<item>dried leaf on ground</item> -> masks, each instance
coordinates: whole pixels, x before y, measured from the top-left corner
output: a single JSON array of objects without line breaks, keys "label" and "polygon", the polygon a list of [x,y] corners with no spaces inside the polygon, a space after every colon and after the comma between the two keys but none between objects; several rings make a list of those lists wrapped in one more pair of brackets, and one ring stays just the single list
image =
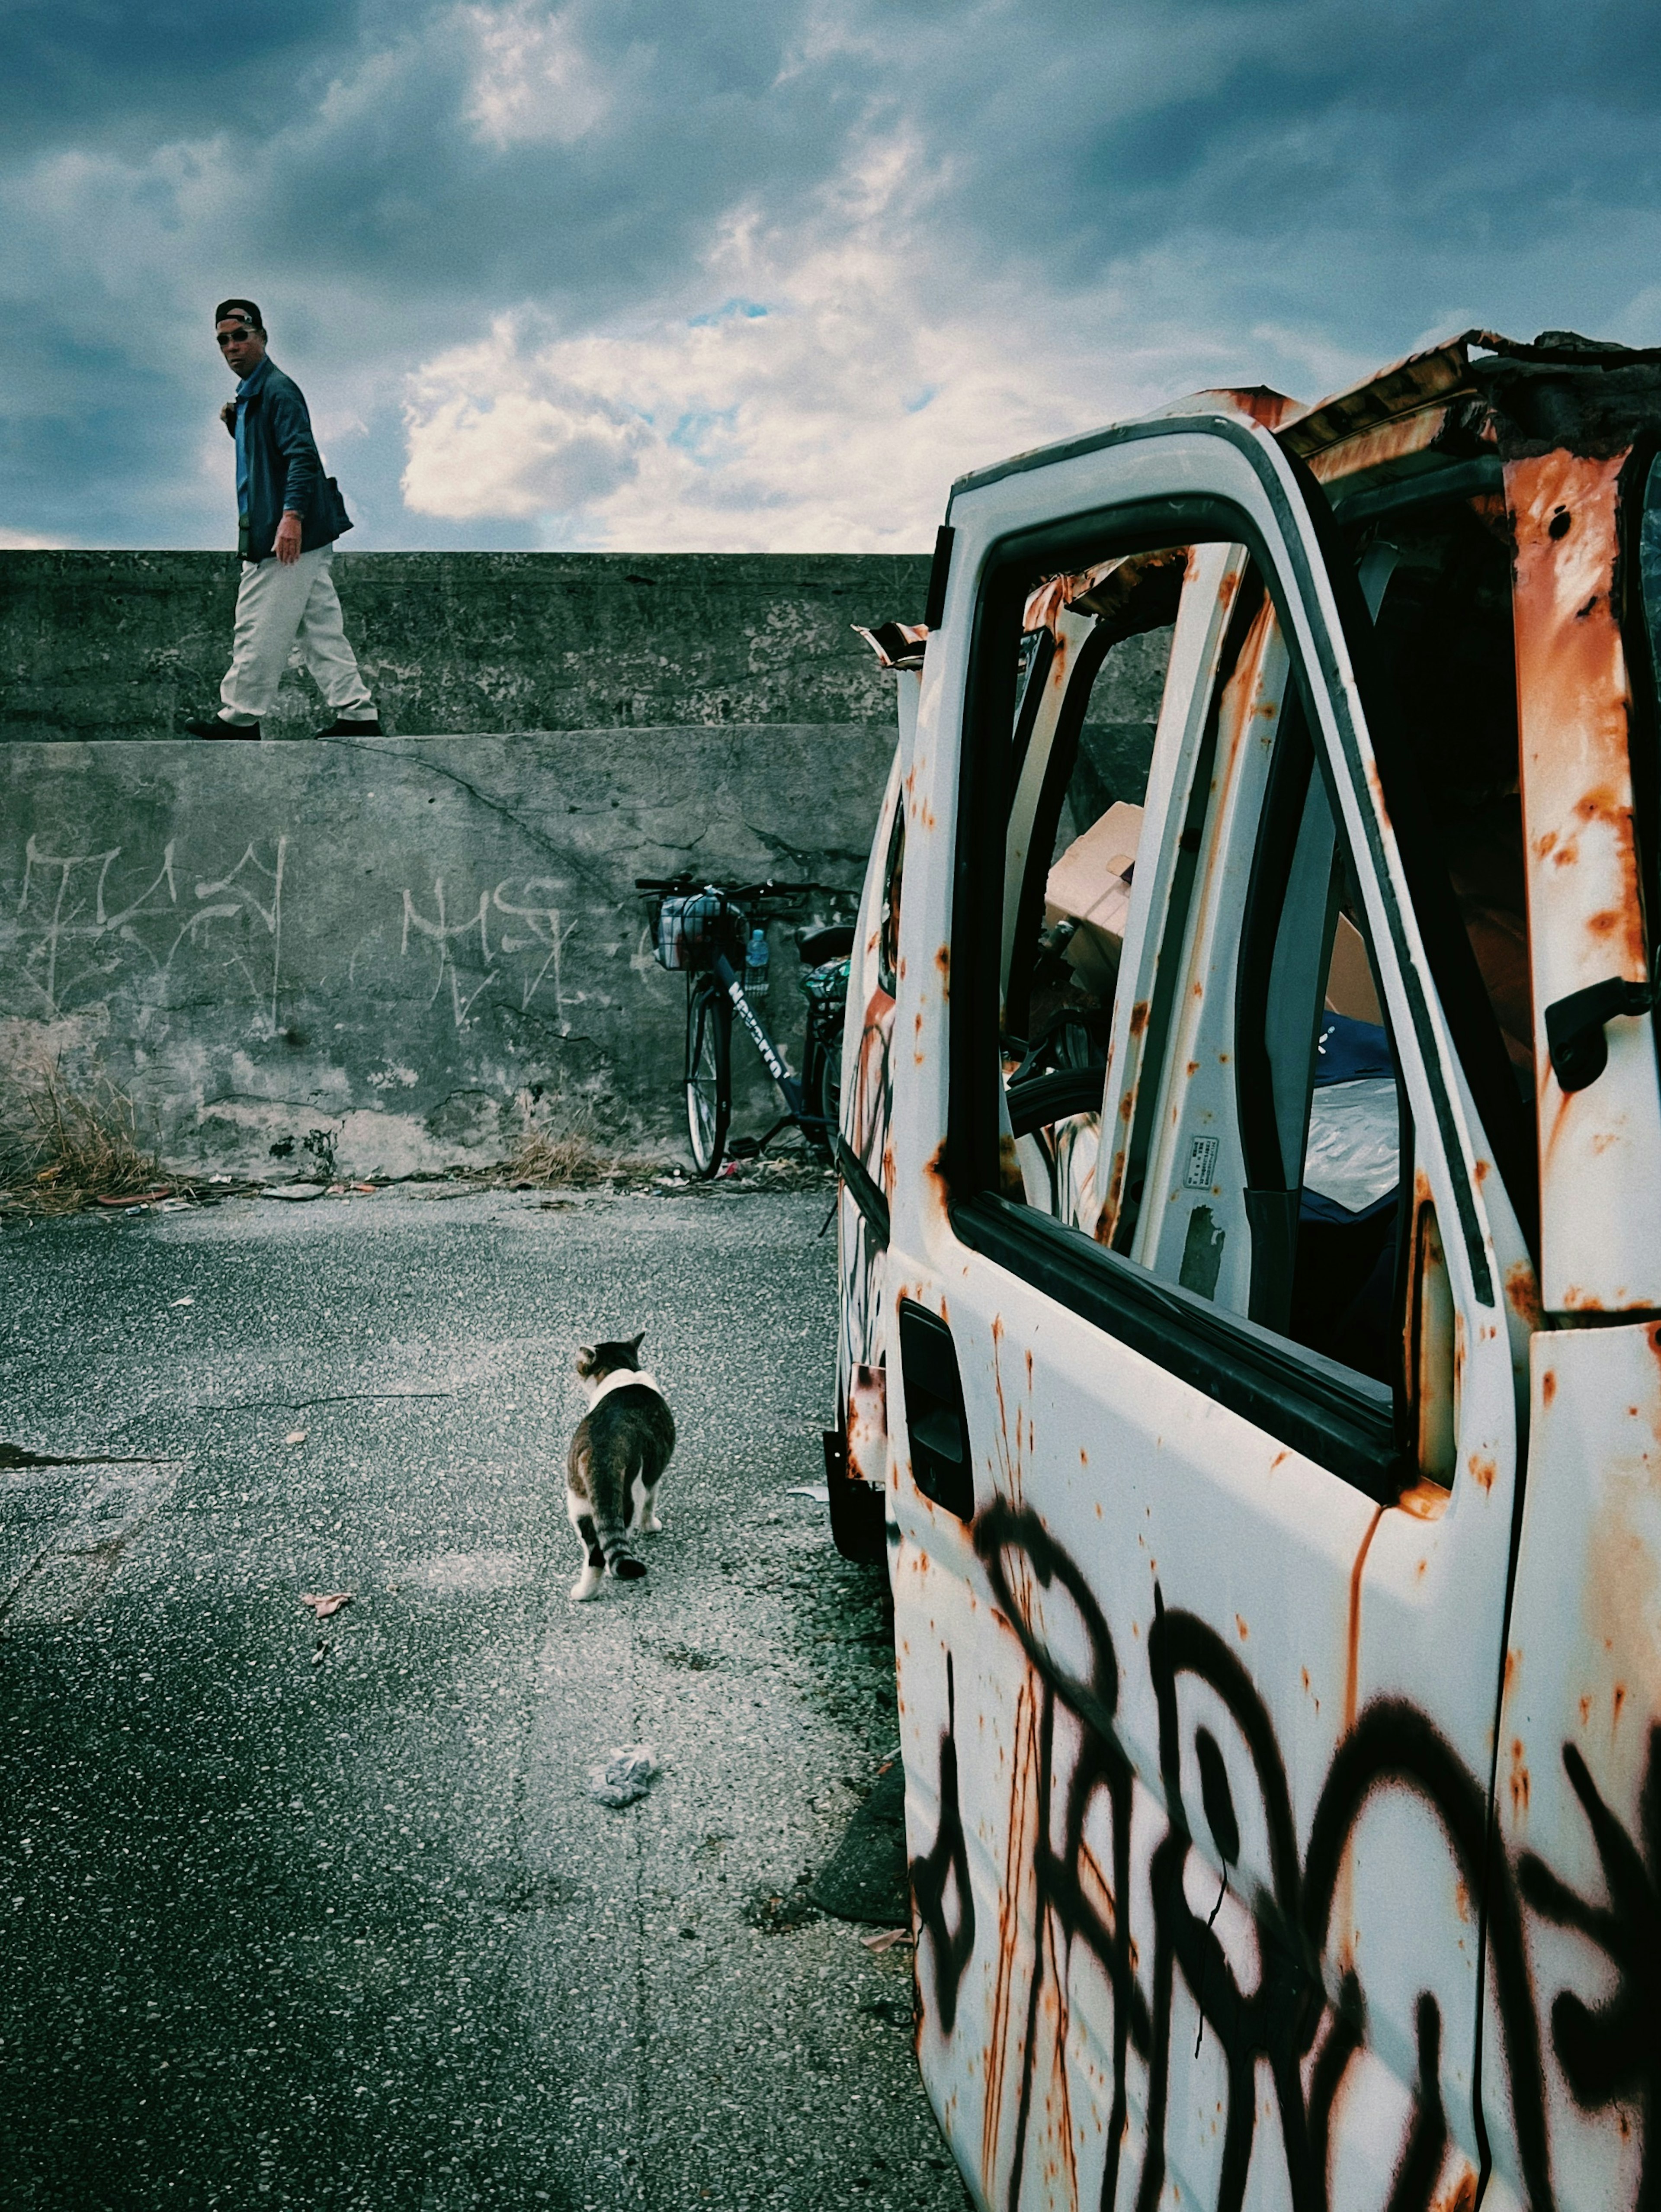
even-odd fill
[{"label": "dried leaf on ground", "polygon": [[312,1610],[317,1620],[320,1621],[329,1618],[353,1601],[353,1592],[330,1594],[301,1594],[299,1602]]},{"label": "dried leaf on ground", "polygon": [[296,1429],[288,1433],[284,1439],[285,1445],[293,1446],[302,1443],[307,1439],[308,1432],[306,1429]]},{"label": "dried leaf on ground", "polygon": [[915,1939],[910,1928],[899,1927],[859,1936],[860,1943],[874,1954],[881,1954],[896,1947],[913,1945]]}]

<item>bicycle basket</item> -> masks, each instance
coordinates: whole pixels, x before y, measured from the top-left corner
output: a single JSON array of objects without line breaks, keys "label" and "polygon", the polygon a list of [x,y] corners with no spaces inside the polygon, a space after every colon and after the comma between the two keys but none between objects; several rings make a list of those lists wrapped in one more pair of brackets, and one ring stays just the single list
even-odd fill
[{"label": "bicycle basket", "polygon": [[662,901],[657,920],[655,957],[666,970],[679,971],[709,967],[718,945],[729,947],[737,925],[736,912],[720,893],[706,890],[693,894],[667,896]]}]

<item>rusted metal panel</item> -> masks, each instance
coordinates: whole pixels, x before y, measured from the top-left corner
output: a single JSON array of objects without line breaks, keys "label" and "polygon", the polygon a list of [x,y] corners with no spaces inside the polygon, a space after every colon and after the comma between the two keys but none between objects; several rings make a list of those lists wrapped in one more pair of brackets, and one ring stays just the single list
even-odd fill
[{"label": "rusted metal panel", "polygon": [[[1243,1313],[1247,1310],[1252,1238],[1238,1200],[1246,1182],[1234,1107],[1236,1078],[1230,1051],[1234,1036],[1234,974],[1254,844],[1234,834],[1235,821],[1257,818],[1279,720],[1290,665],[1271,602],[1265,599],[1253,619],[1234,672],[1222,691],[1211,787],[1212,835],[1203,854],[1179,972],[1173,1029],[1146,1168],[1146,1194],[1131,1251],[1139,1262],[1176,1281],[1196,1206],[1205,1207],[1215,1267],[1210,1294],[1219,1304]],[[1187,1165],[1195,1140],[1211,1143],[1212,1165],[1203,1190],[1191,1188]]]},{"label": "rusted metal panel", "polygon": [[1310,468],[1318,481],[1325,483],[1394,465],[1432,451],[1448,429],[1452,412],[1446,404],[1423,407],[1354,433],[1336,443],[1316,450],[1310,457]]},{"label": "rusted metal panel", "polygon": [[[942,1184],[957,758],[977,564],[998,532],[1159,491],[1159,457],[1120,450],[987,483],[953,509],[960,543],[902,793],[909,843],[888,1143],[894,1230],[882,1297],[914,1299],[948,1324],[959,1366],[974,1495],[964,1520],[914,1480],[906,1373],[887,1376],[889,1495],[924,2078],[977,2203],[991,2207],[1202,2204],[1473,2211],[1487,2156],[1486,2203],[1506,2212],[1647,2205],[1661,2173],[1661,1327],[1545,1328],[1653,1295],[1657,1086],[1648,1035],[1585,1093],[1541,1095],[1547,1313],[1434,994],[1330,591],[1283,592],[1304,667],[1328,671],[1357,734],[1352,757],[1318,710],[1415,1125],[1418,1275],[1410,1321],[1421,1476],[1383,1507],[1029,1279],[957,1241]],[[1573,345],[1520,348],[1470,333],[1313,410],[1269,410],[1330,477],[1391,471],[1455,438],[1501,450],[1519,550],[1516,595],[1535,1008],[1608,973],[1643,976],[1622,664],[1611,605],[1620,422],[1652,402],[1627,362],[1594,389]],[[1282,696],[1285,644],[1265,614],[1220,712],[1214,799],[1185,944],[1167,943],[1160,923],[1243,556],[1207,546],[1188,557],[1113,1012],[1100,1225],[1112,1238],[1141,1090],[1161,1082],[1161,1116],[1228,1113],[1225,1085],[1202,1100],[1208,1003],[1225,998],[1238,869],[1230,819],[1250,822],[1256,709]],[[1123,562],[1052,580],[1028,612],[1074,656]],[[1158,964],[1176,958],[1197,992],[1161,1069],[1143,1064]],[[1239,489],[1182,403],[1172,486]],[[1507,1652],[1504,1633],[1525,1437],[1531,1457]],[[1626,1146],[1628,1221],[1596,1164]],[[1596,1219],[1573,1221],[1576,1190],[1596,1194]]]},{"label": "rusted metal panel", "polygon": [[1163,912],[1169,893],[1181,824],[1202,745],[1210,694],[1230,616],[1248,562],[1244,548],[1206,544],[1192,550],[1179,611],[1144,809],[1143,851],[1134,881],[1110,1039],[1101,1151],[1094,1181],[1100,1210],[1095,1233],[1099,1242],[1112,1243],[1118,1231],[1137,1111],[1148,1013],[1158,986],[1160,963],[1175,957],[1178,948],[1164,945],[1149,919]]},{"label": "rusted metal panel", "polygon": [[1506,461],[1506,501],[1516,541],[1515,623],[1536,1054],[1542,1201],[1542,1297],[1549,1311],[1592,1313],[1661,1307],[1661,1104],[1651,1016],[1622,1016],[1608,1024],[1609,1066],[1592,1085],[1564,1095],[1543,1045],[1545,1010],[1555,1001],[1613,975],[1644,982],[1649,969],[1635,848],[1627,665],[1613,596],[1619,550],[1617,490],[1623,454],[1591,459],[1557,450]]},{"label": "rusted metal panel", "polygon": [[1281,442],[1288,451],[1311,461],[1325,449],[1336,447],[1402,416],[1410,416],[1470,387],[1468,336],[1406,358],[1301,412],[1278,431]]},{"label": "rusted metal panel", "polygon": [[[1531,1449],[1497,1748],[1496,1816],[1524,1938],[1538,2047],[1538,2073],[1485,2075],[1497,2172],[1525,2202],[1531,2192],[1515,2148],[1532,2136],[1544,2141],[1563,2211],[1648,2205],[1661,2172],[1661,1334],[1653,1323],[1542,1333],[1535,1337]],[[1505,2038],[1506,1992],[1496,1985],[1490,2007],[1490,2039]]]}]

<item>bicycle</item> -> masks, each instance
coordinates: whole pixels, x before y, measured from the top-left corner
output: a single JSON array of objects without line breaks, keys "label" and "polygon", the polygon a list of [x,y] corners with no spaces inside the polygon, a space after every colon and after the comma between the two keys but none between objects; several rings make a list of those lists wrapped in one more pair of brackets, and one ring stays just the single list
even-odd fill
[{"label": "bicycle", "polygon": [[753,1004],[767,989],[761,967],[749,965],[746,949],[755,932],[791,918],[812,896],[851,901],[852,895],[821,884],[767,882],[744,886],[722,886],[683,875],[666,879],[637,878],[636,889],[649,896],[655,957],[664,969],[687,975],[687,1026],[683,1082],[692,1158],[700,1178],[713,1177],[725,1156],[731,1110],[731,1036],[736,1014],[782,1097],[786,1109],[755,1147],[761,1152],[787,1126],[798,1127],[816,1155],[829,1158],[834,1149],[840,1073],[842,1018],[854,928],[851,922],[821,923],[799,931],[796,938],[808,1008],[801,1077],[792,1075]]}]

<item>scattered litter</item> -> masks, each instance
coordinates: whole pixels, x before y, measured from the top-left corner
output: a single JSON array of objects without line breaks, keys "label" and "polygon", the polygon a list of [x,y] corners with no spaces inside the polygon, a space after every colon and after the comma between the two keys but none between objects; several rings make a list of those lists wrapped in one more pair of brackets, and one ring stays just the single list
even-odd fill
[{"label": "scattered litter", "polygon": [[819,1919],[819,1908],[799,1884],[792,1893],[762,1889],[754,1893],[742,1913],[748,1924],[767,1935],[788,1933]]},{"label": "scattered litter", "polygon": [[233,1179],[229,1173],[215,1173],[208,1178],[209,1183],[213,1185],[229,1184]]},{"label": "scattered litter", "polygon": [[318,1622],[326,1620],[352,1601],[353,1593],[343,1592],[331,1594],[301,1594],[300,1602],[312,1609]]},{"label": "scattered litter", "polygon": [[172,1187],[158,1187],[142,1193],[131,1193],[119,1196],[100,1195],[94,1202],[101,1207],[136,1210],[142,1205],[170,1198],[173,1194]]},{"label": "scattered litter", "polygon": [[323,1185],[307,1182],[290,1182],[264,1186],[260,1194],[264,1198],[293,1201],[304,1201],[319,1199],[324,1194]]},{"label": "scattered litter", "polygon": [[312,1662],[314,1667],[321,1665],[325,1661],[327,1655],[327,1646],[324,1640],[319,1637],[312,1656]]},{"label": "scattered litter", "polygon": [[576,1201],[562,1199],[542,1200],[538,1210],[549,1211],[561,1211],[573,1210]]},{"label": "scattered litter", "polygon": [[601,1803],[615,1808],[625,1807],[646,1795],[659,1768],[655,1747],[644,1743],[612,1748],[605,1762],[591,1767],[588,1772],[589,1793]]},{"label": "scattered litter", "polygon": [[307,1438],[308,1431],[303,1428],[292,1431],[285,1436],[284,1442],[286,1445],[293,1446],[303,1443]]},{"label": "scattered litter", "polygon": [[191,1306],[194,1302],[193,1294],[187,1294],[170,1302],[171,1308],[175,1309]]},{"label": "scattered litter", "polygon": [[876,1956],[900,1946],[910,1947],[914,1945],[915,1938],[911,1929],[905,1927],[896,1927],[859,1936],[860,1943]]},{"label": "scattered litter", "polygon": [[158,1212],[175,1212],[190,1210],[190,1202],[183,1197],[165,1198],[156,1202],[155,1208]]},{"label": "scattered litter", "polygon": [[361,1182],[353,1183],[349,1187],[353,1192],[374,1194],[379,1187],[373,1182]]},{"label": "scattered litter", "polygon": [[803,1496],[821,1504],[828,1504],[829,1493],[827,1485],[821,1483],[809,1483],[791,1486],[785,1494]]}]

